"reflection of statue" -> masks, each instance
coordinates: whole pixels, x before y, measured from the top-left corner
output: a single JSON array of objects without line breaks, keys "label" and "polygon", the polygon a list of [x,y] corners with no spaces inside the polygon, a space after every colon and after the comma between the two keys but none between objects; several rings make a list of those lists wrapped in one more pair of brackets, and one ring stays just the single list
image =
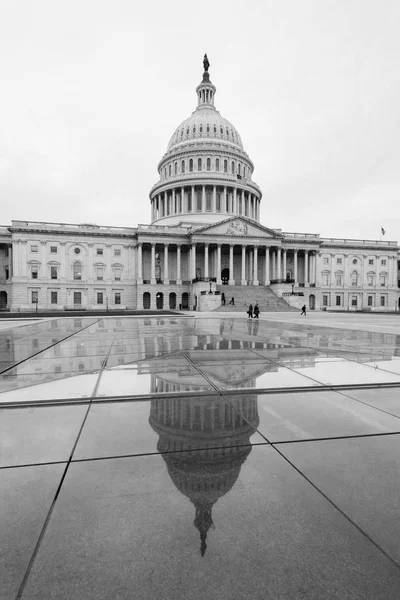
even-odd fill
[{"label": "reflection of statue", "polygon": [[207,546],[206,540],[208,531],[215,528],[212,516],[212,509],[219,499],[232,489],[240,473],[241,467],[246,460],[252,449],[250,438],[258,426],[257,396],[252,395],[243,397],[237,396],[228,403],[219,398],[206,397],[166,398],[158,398],[151,401],[150,425],[159,436],[158,449],[166,464],[169,475],[176,488],[189,499],[195,508],[194,524],[200,534],[200,554],[204,557]]},{"label": "reflection of statue", "polygon": [[210,65],[208,58],[206,53],[204,56],[203,63],[205,73],[206,71],[207,73]]}]

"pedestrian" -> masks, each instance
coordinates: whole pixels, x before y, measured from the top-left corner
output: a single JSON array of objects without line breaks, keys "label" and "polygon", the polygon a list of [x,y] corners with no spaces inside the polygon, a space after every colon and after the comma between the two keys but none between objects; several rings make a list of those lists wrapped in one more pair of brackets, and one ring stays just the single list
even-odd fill
[{"label": "pedestrian", "polygon": [[253,316],[253,307],[251,303],[248,308],[247,315],[248,313],[248,317],[250,320]]},{"label": "pedestrian", "polygon": [[234,301],[234,297],[232,297],[230,302],[228,303],[234,305],[235,305]]},{"label": "pedestrian", "polygon": [[254,307],[253,314],[254,312],[254,318],[258,319],[259,317],[260,310],[259,309],[258,303],[256,303]]},{"label": "pedestrian", "polygon": [[224,305],[225,307],[226,302],[225,295],[222,291],[221,298],[223,307]]},{"label": "pedestrian", "polygon": [[303,305],[302,308],[301,316],[302,315],[306,316],[306,305]]}]

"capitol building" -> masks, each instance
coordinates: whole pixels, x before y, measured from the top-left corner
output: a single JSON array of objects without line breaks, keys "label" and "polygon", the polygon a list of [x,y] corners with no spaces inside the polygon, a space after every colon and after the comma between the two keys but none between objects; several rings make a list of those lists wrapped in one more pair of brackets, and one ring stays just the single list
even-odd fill
[{"label": "capitol building", "polygon": [[311,310],[395,311],[400,309],[399,247],[396,241],[323,238],[317,233],[288,232],[267,227],[260,223],[262,191],[253,179],[254,164],[244,148],[239,132],[215,107],[216,88],[210,79],[208,60],[205,56],[203,77],[196,89],[197,105],[193,113],[176,128],[158,165],[159,179],[149,193],[150,223],[125,228],[91,225],[25,221],[18,220],[0,228],[0,310],[24,311],[49,310],[184,309],[203,311],[243,310],[247,304],[257,302],[262,310],[293,310],[305,304]]}]

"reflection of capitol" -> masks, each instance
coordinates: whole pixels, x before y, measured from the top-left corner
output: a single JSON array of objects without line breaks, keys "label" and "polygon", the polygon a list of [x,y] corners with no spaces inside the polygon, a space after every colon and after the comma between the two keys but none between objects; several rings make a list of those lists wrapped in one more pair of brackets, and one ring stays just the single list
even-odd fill
[{"label": "reflection of capitol", "polygon": [[250,438],[259,423],[256,395],[239,397],[228,403],[218,397],[164,398],[151,400],[150,425],[159,436],[158,451],[162,453],[170,477],[176,488],[190,500],[195,508],[194,526],[200,531],[201,549],[203,557],[206,550],[206,539],[209,529],[214,527],[212,516],[212,508],[220,498],[230,491],[239,477],[241,467],[251,451]]}]

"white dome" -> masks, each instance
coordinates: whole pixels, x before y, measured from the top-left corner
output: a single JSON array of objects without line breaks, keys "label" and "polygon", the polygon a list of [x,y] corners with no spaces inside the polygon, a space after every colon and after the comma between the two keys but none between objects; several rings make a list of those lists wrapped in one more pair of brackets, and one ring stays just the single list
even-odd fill
[{"label": "white dome", "polygon": [[209,138],[211,142],[217,139],[236,145],[243,151],[243,145],[239,134],[234,126],[226,119],[212,106],[202,107],[191,113],[193,114],[179,125],[172,136],[169,142],[167,152],[179,144],[189,141],[197,140],[203,143]]}]

